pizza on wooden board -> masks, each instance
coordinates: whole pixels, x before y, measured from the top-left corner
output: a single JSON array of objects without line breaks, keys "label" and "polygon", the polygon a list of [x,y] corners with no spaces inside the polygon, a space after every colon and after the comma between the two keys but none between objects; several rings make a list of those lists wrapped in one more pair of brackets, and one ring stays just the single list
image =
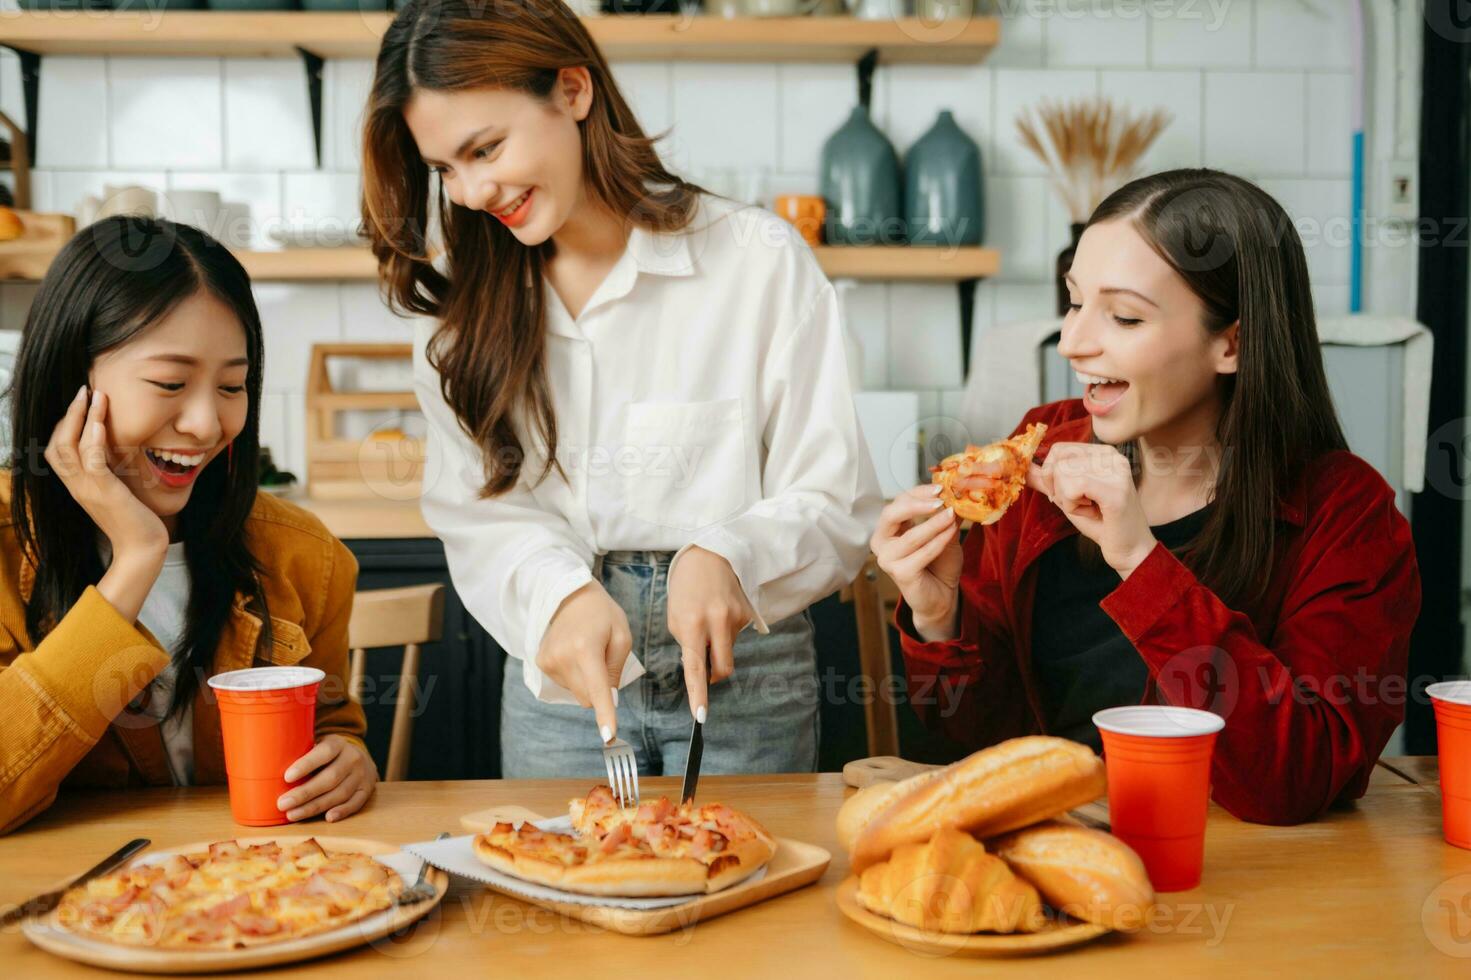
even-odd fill
[{"label": "pizza on wooden board", "polygon": [[1017,499],[1025,485],[1029,466],[1047,430],[1044,423],[1033,423],[1020,435],[984,446],[968,446],[965,451],[947,457],[931,469],[933,482],[941,487],[940,500],[960,517],[983,525],[995,523]]},{"label": "pizza on wooden board", "polygon": [[54,921],[60,927],[81,936],[123,944],[175,950],[230,950],[283,942],[343,926],[391,906],[403,885],[398,873],[366,854],[325,850],[314,838],[282,846],[272,842],[244,846],[233,840],[211,844],[205,853],[171,855],[161,862],[134,865],[70,888],[57,908]]},{"label": "pizza on wooden board", "polygon": [[597,786],[586,797],[569,801],[572,834],[542,830],[527,821],[517,826],[503,821],[473,840],[474,851],[483,863],[514,877],[581,894],[627,897],[673,896],[712,893],[738,883],[769,862],[776,849],[775,839],[752,817],[719,803],[677,805],[662,797],[635,807],[620,807],[609,786]]}]

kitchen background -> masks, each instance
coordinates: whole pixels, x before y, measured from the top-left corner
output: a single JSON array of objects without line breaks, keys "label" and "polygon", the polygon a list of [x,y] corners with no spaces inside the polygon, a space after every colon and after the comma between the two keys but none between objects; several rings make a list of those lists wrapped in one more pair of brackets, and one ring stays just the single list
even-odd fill
[{"label": "kitchen background", "polygon": [[[1356,99],[1363,102],[1366,228],[1359,310],[1410,318],[1416,316],[1416,249],[1407,233],[1418,193],[1420,16],[1411,0],[1366,3],[1362,48],[1349,2],[1316,0],[988,0],[978,12],[1000,17],[1000,43],[979,65],[880,64],[872,78],[871,117],[902,157],[945,109],[980,147],[984,181],[984,245],[999,252],[1000,271],[975,288],[971,373],[979,385],[1007,374],[1011,363],[987,363],[986,338],[999,325],[1054,316],[1056,255],[1069,243],[1069,218],[1042,163],[1019,139],[1015,119],[1040,102],[1103,96],[1136,114],[1162,108],[1171,119],[1140,161],[1139,172],[1186,166],[1215,166],[1256,180],[1287,207],[1305,241],[1320,319],[1353,309],[1350,234]],[[339,237],[359,221],[359,130],[372,72],[371,60],[328,58],[322,72],[321,164],[317,164],[305,66],[300,58],[82,56],[42,57],[32,210],[75,214],[108,186],[138,185],[160,192],[210,188],[250,208],[249,248],[272,250],[282,228],[314,227]],[[817,194],[822,145],[848,118],[860,92],[854,64],[670,62],[618,62],[613,69],[648,133],[669,131],[662,148],[670,167],[715,190],[771,206],[778,194]],[[888,491],[916,481],[915,439],[961,418],[965,383],[959,292],[954,284],[886,281],[841,282],[848,326],[861,351],[860,415]],[[268,350],[261,436],[280,466],[304,477],[308,466],[307,389],[312,345],[327,342],[408,342],[414,325],[388,312],[373,281],[256,282]],[[426,653],[422,711],[411,775],[436,778],[496,774],[499,660],[489,640],[454,601],[447,611],[445,654]],[[406,542],[354,541],[364,588],[446,579],[437,542],[418,536]],[[856,673],[853,606],[831,600],[817,606],[821,670]],[[849,705],[824,705],[824,769],[864,753],[864,719]],[[0,48],[0,110],[16,121],[27,120],[19,58]],[[35,289],[33,283],[0,282],[0,331],[20,329]],[[396,674],[397,666],[375,654],[369,675]],[[386,732],[385,705],[369,709],[376,734]],[[15,12],[17,0],[0,0],[0,24]],[[903,741],[905,755],[920,757],[910,729]],[[1361,81],[1354,68],[1361,51],[1369,68]],[[1380,415],[1372,428],[1394,430]]]},{"label": "kitchen background", "polygon": [[[975,337],[994,324],[1052,314],[1052,263],[1068,239],[1068,218],[1039,161],[1018,140],[1014,117],[1037,101],[1103,94],[1136,111],[1162,107],[1174,117],[1142,160],[1143,171],[1205,164],[1259,180],[1314,237],[1307,248],[1321,314],[1349,309],[1350,116],[1354,84],[1348,5],[1326,0],[1182,0],[1170,4],[1002,1],[1001,44],[980,66],[881,65],[873,77],[872,117],[902,156],[945,107],[982,149],[986,243],[1001,252],[1001,272],[976,288]],[[171,189],[212,188],[252,209],[252,248],[272,248],[272,227],[326,222],[341,230],[358,220],[360,118],[373,72],[370,60],[327,60],[323,76],[322,166],[315,165],[307,89],[301,59],[51,56],[42,59],[39,138],[33,181],[34,210],[75,212],[85,195],[101,195],[105,184]],[[614,63],[615,73],[648,132],[671,130],[663,151],[675,170],[734,194],[753,191],[769,206],[776,193],[817,193],[820,149],[857,102],[856,72],[850,64]],[[331,340],[403,341],[412,327],[387,312],[372,282],[258,283],[256,292],[268,338],[263,438],[282,466],[301,475],[305,467],[305,387],[310,345]],[[863,282],[845,292],[847,322],[862,347],[864,388],[918,393],[917,417],[958,416],[962,385],[958,294],[950,284]],[[26,119],[17,56],[0,52],[0,107],[15,120]],[[35,288],[31,284],[0,284],[0,329],[20,328]],[[1412,275],[1386,286],[1375,309],[1413,313]],[[871,429],[901,433],[887,402],[865,417]]]}]

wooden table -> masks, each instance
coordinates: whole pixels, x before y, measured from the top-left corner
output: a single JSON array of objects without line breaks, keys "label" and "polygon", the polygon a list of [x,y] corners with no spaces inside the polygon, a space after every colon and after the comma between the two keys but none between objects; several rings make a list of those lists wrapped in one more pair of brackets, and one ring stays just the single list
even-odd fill
[{"label": "wooden table", "polygon": [[[837,774],[705,778],[701,793],[751,810],[777,834],[821,844],[835,854],[829,872],[814,886],[676,933],[642,939],[610,934],[457,881],[440,909],[403,941],[364,948],[293,968],[292,976],[341,977],[428,975],[447,977],[593,976],[855,978],[1014,976],[1182,978],[1270,974],[1343,977],[1466,976],[1471,960],[1471,855],[1440,840],[1438,792],[1382,769],[1358,804],[1310,825],[1282,828],[1245,824],[1212,807],[1202,888],[1163,896],[1161,916],[1151,930],[1129,937],[1113,935],[1071,952],[1017,961],[928,957],[889,944],[842,918],[832,892],[849,870],[833,836],[833,815],[848,791]],[[160,846],[250,833],[232,824],[222,787],[66,795],[49,811],[0,843],[0,903],[14,903],[100,858],[128,838],[144,834]],[[519,803],[547,813],[560,812],[568,798],[587,789],[585,780],[385,783],[367,810],[329,829],[318,821],[310,829],[398,842],[430,839],[441,830],[459,831],[458,816],[496,804]],[[13,929],[0,936],[0,959],[9,977],[99,975],[34,949]],[[674,779],[647,779],[644,791],[678,792]],[[1411,760],[1390,760],[1403,772],[1417,765]]]}]

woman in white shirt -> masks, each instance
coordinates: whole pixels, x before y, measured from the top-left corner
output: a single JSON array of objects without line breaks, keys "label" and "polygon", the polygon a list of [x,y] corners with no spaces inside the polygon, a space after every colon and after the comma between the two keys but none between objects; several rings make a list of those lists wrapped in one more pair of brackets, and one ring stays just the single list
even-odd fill
[{"label": "woman in white shirt", "polygon": [[[713,197],[665,170],[583,25],[559,0],[470,7],[465,0],[412,0],[397,15],[380,49],[365,125],[364,218],[393,308],[429,315],[414,344],[415,385],[429,426],[423,514],[444,542],[451,575],[468,608],[508,652],[502,720],[502,767],[507,776],[598,774],[603,741],[622,733],[647,774],[682,770],[692,713],[705,720],[706,771],[811,770],[816,762],[817,698],[809,605],[857,575],[881,500],[853,408],[836,297],[811,253],[780,218]],[[444,255],[428,260],[431,197],[436,205]]]}]

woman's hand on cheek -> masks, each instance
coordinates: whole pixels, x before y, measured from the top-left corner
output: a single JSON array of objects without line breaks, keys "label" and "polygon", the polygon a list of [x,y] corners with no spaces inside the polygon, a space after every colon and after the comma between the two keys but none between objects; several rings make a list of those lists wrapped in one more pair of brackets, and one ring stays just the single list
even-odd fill
[{"label": "woman's hand on cheek", "polygon": [[140,500],[112,470],[112,450],[107,437],[106,422],[108,399],[105,393],[96,392],[88,404],[87,389],[83,386],[54,430],[44,454],[45,460],[112,545],[115,560],[133,554],[162,555],[168,544],[169,535],[161,519]]},{"label": "woman's hand on cheek", "polygon": [[1060,443],[1052,446],[1045,461],[1029,468],[1027,485],[1049,497],[1081,534],[1098,544],[1105,561],[1124,579],[1150,554],[1156,542],[1139,498],[1128,459],[1113,446],[1076,443]]},{"label": "woman's hand on cheek", "polygon": [[[701,720],[708,705],[708,685],[724,680],[735,671],[733,648],[737,635],[754,617],[735,571],[724,557],[694,545],[683,554],[671,573],[668,588],[668,629],[680,646],[691,713]],[[709,652],[707,672],[706,657],[707,648]]]},{"label": "woman's hand on cheek", "polygon": [[135,621],[161,570],[170,538],[162,520],[133,493],[111,469],[111,450],[105,427],[107,397],[99,391],[89,403],[84,385],[54,429],[43,458],[101,532],[106,535],[112,547],[112,561],[96,589],[129,622]]},{"label": "woman's hand on cheek", "polygon": [[305,755],[291,764],[286,771],[285,777],[289,783],[315,772],[306,782],[290,789],[278,799],[277,804],[290,821],[300,821],[325,812],[327,821],[332,822],[357,812],[369,800],[378,778],[376,767],[367,754],[354,743],[335,733],[324,737]]}]

